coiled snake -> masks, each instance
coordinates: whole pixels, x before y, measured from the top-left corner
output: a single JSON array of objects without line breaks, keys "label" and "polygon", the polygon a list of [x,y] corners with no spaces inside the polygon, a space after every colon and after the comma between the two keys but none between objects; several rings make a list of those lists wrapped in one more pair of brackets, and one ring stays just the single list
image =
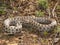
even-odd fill
[{"label": "coiled snake", "polygon": [[40,32],[53,30],[55,28],[53,27],[57,25],[57,24],[56,20],[47,18],[41,17],[29,16],[17,16],[15,17],[6,19],[4,22],[4,27],[5,25],[4,31],[8,34],[13,34],[18,33],[22,30],[23,26],[27,26],[27,28],[30,24],[32,28],[33,27],[34,27]]}]

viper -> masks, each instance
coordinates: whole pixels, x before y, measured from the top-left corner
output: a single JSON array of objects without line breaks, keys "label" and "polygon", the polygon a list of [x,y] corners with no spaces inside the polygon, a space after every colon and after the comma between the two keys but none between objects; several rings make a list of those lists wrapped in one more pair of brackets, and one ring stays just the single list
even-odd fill
[{"label": "viper", "polygon": [[57,24],[56,20],[54,19],[44,17],[40,17],[30,16],[15,16],[17,17],[8,18],[4,20],[4,28],[5,26],[4,31],[5,32],[8,34],[13,34],[20,33],[23,27],[29,27],[29,25],[32,29],[32,27],[37,29],[35,30],[40,32],[49,31],[50,31],[54,29]]}]

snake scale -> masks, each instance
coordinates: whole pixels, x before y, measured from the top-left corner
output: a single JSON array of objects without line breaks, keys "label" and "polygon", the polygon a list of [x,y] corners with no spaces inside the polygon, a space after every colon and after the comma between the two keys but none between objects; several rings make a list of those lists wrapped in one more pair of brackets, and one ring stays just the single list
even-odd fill
[{"label": "snake scale", "polygon": [[31,16],[18,16],[11,18],[7,18],[4,22],[4,27],[5,25],[4,32],[6,32],[8,34],[14,34],[18,33],[22,30],[23,26],[27,27],[25,26],[29,27],[31,24],[31,28],[34,27],[35,27],[37,31],[41,32],[53,30],[54,28],[57,24],[56,20],[55,19],[51,19],[43,17],[39,17]]}]

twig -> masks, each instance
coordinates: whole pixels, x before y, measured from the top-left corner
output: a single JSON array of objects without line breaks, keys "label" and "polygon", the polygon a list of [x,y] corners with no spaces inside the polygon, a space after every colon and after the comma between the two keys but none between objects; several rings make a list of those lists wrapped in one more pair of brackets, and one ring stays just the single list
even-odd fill
[{"label": "twig", "polygon": [[47,11],[49,15],[49,19],[51,15],[51,14],[49,6],[47,10]]},{"label": "twig", "polygon": [[58,4],[58,0],[57,2],[53,8],[52,12],[53,18],[55,15],[55,10]]},{"label": "twig", "polygon": [[51,10],[49,6],[49,3],[47,1],[48,6],[47,10],[49,17],[50,19],[51,17]]}]

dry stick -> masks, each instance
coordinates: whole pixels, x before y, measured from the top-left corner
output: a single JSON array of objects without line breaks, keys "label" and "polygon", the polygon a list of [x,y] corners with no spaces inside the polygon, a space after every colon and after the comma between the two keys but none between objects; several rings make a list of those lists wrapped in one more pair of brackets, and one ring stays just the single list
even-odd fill
[{"label": "dry stick", "polygon": [[55,10],[58,4],[58,0],[57,2],[53,8],[52,12],[53,18],[55,15]]},{"label": "dry stick", "polygon": [[58,0],[53,8],[52,13],[53,17],[57,18],[55,19],[58,20],[57,16],[54,14],[56,14],[55,11],[56,8],[59,3],[59,0]]},{"label": "dry stick", "polygon": [[[51,18],[50,15],[51,17],[51,12],[49,6],[49,5],[48,6],[47,11],[50,19]],[[48,4],[50,3],[47,2],[47,4]]]},{"label": "dry stick", "polygon": [[[55,15],[55,8],[56,8],[58,4],[58,0],[57,2],[53,8],[52,12],[53,18]],[[47,11],[49,15],[49,19],[51,15],[51,12],[49,6],[48,7]]]},{"label": "dry stick", "polygon": [[47,11],[49,15],[49,19],[51,15],[51,14],[49,6],[47,10]]}]

